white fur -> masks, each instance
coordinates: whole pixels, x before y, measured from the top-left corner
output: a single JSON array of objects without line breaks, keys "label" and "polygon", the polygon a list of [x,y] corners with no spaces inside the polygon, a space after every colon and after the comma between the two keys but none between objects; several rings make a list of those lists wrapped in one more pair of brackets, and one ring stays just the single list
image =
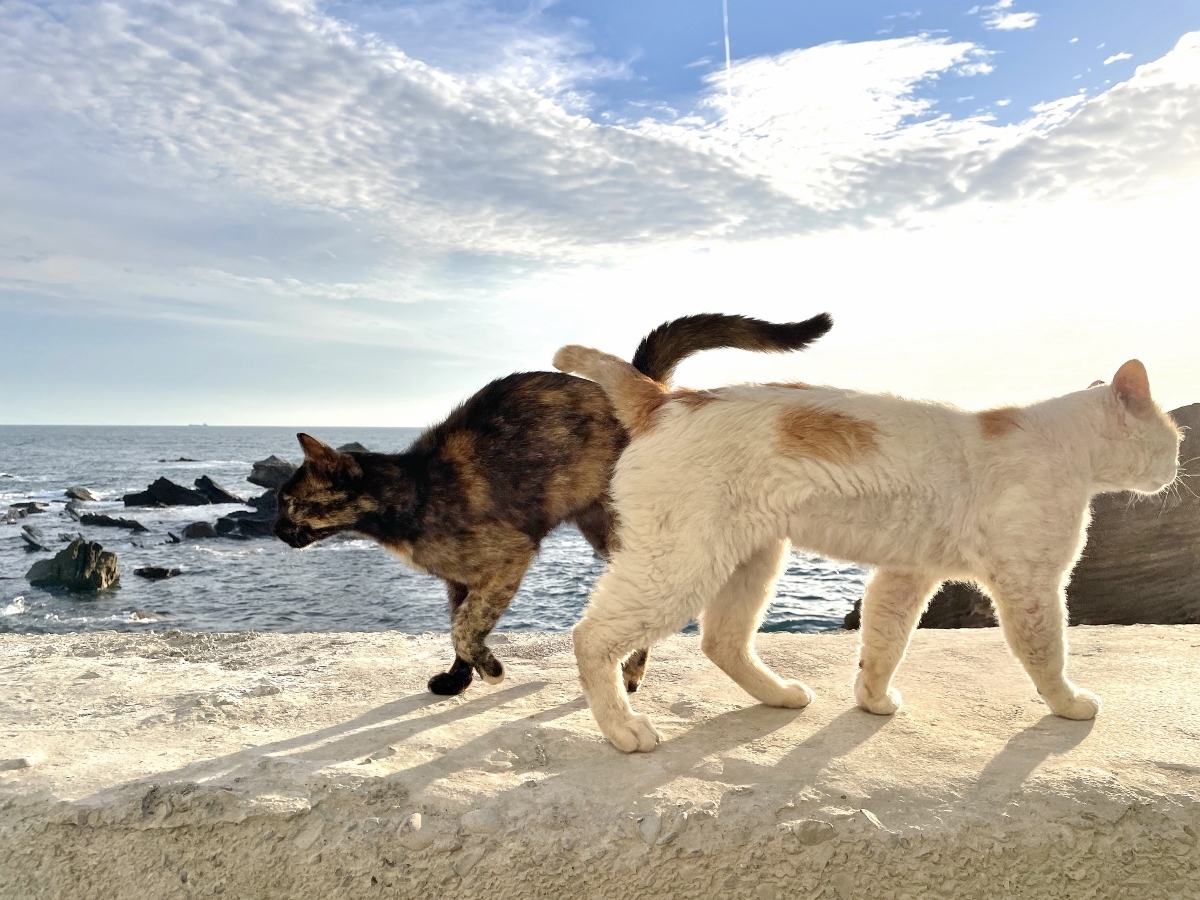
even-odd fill
[{"label": "white fur", "polygon": [[[1067,718],[1091,719],[1101,707],[1097,697],[1072,685],[1065,673],[1065,583],[1085,541],[1090,497],[1109,490],[1157,491],[1175,478],[1179,432],[1151,401],[1133,410],[1114,388],[1102,385],[1020,409],[1020,427],[998,437],[985,437],[978,415],[947,406],[824,388],[800,389],[762,385],[722,388],[720,399],[698,407],[672,401],[658,411],[654,426],[634,439],[618,463],[610,488],[619,517],[619,545],[573,634],[581,680],[601,730],[621,751],[652,750],[659,738],[648,718],[634,714],[619,680],[619,663],[630,651],[666,637],[698,617],[704,652],[750,694],[769,706],[804,707],[814,695],[802,682],[782,680],[759,661],[751,645],[790,543],[824,555],[876,567],[864,597],[856,700],[867,711],[886,715],[900,709],[901,696],[889,685],[926,603],[945,579],[974,580],[993,597],[1007,642],[1052,711]],[[780,414],[797,405],[849,416],[873,425],[877,448],[847,465],[785,452],[779,429]],[[572,367],[608,387],[622,377],[639,377],[627,364],[586,348],[573,348]]]}]

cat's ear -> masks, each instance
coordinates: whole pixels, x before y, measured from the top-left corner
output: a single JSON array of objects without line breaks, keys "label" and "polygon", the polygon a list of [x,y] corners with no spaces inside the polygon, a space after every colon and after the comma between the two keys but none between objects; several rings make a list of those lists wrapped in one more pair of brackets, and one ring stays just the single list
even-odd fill
[{"label": "cat's ear", "polygon": [[297,438],[304,452],[306,460],[319,465],[331,466],[336,464],[341,454],[329,445],[305,433],[298,433]]},{"label": "cat's ear", "polygon": [[1126,408],[1135,413],[1139,413],[1149,408],[1152,402],[1146,369],[1140,361],[1134,359],[1126,362],[1118,370],[1113,379],[1112,390]]}]

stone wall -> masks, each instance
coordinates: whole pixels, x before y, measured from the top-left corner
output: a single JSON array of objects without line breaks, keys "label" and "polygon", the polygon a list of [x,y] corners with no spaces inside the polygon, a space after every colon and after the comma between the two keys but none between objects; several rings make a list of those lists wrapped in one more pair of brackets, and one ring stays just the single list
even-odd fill
[{"label": "stone wall", "polygon": [[474,685],[463,698],[435,698],[422,690],[426,679],[450,660],[446,636],[356,635],[146,635],[0,636],[0,897],[23,898],[324,897],[885,897],[1198,897],[1200,888],[1200,626],[1072,629],[1071,673],[1077,682],[1100,693],[1106,705],[1094,724],[1050,717],[995,630],[919,632],[897,680],[907,705],[896,717],[874,717],[852,707],[855,635],[760,635],[760,655],[781,673],[805,679],[819,695],[806,711],[774,710],[757,705],[703,658],[694,637],[676,637],[654,651],[649,674],[633,705],[653,715],[665,741],[654,753],[624,757],[601,739],[580,697],[567,635],[493,636],[510,675],[501,686]]}]

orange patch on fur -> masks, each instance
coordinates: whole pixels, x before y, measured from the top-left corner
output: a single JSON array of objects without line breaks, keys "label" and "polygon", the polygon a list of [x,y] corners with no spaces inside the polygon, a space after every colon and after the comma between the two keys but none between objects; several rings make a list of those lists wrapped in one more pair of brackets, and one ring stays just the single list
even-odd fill
[{"label": "orange patch on fur", "polygon": [[1020,417],[1020,410],[1012,406],[983,411],[976,414],[984,437],[991,439],[1001,438],[1015,430],[1021,430]]},{"label": "orange patch on fur", "polygon": [[717,400],[721,399],[722,395],[719,390],[705,390],[677,389],[667,396],[669,400],[677,402],[683,406],[692,409],[701,408]]},{"label": "orange patch on fur", "polygon": [[783,411],[779,417],[780,438],[784,450],[791,455],[818,458],[838,464],[849,464],[877,450],[876,431],[874,424],[845,414],[809,407],[793,407]]},{"label": "orange patch on fur", "polygon": [[473,433],[466,431],[455,431],[446,438],[443,445],[443,455],[453,464],[464,491],[469,509],[475,512],[485,510],[492,504],[489,484],[477,467]]},{"label": "orange patch on fur", "polygon": [[632,436],[636,437],[649,431],[654,427],[659,411],[667,401],[670,395],[656,382],[644,376],[623,378],[607,389],[613,394],[614,405],[621,413],[620,418]]}]

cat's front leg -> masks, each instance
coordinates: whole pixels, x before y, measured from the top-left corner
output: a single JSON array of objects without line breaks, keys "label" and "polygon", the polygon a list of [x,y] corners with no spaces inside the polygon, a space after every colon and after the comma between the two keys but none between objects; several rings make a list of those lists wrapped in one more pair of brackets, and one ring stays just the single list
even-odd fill
[{"label": "cat's front leg", "polygon": [[863,597],[860,636],[859,668],[854,687],[857,705],[868,712],[887,716],[898,711],[903,703],[900,693],[889,684],[903,656],[926,604],[940,583],[934,576],[923,573],[880,568],[876,571],[868,583]]},{"label": "cat's front leg", "polygon": [[1055,715],[1073,720],[1091,720],[1101,709],[1101,700],[1095,693],[1077,688],[1066,676],[1066,602],[1061,573],[1044,573],[1041,577],[1006,574],[993,579],[988,588],[996,604],[999,620],[1007,642],[1014,654],[1023,665],[1045,703]]}]

